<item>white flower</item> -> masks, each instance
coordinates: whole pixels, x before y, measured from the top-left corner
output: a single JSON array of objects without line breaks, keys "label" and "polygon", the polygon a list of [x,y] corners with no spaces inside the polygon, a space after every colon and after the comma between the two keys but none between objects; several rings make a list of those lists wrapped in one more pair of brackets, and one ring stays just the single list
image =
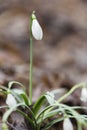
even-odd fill
[{"label": "white flower", "polygon": [[17,105],[17,101],[16,100],[12,94],[8,94],[7,96],[6,103],[10,108],[16,105]]},{"label": "white flower", "polygon": [[37,20],[35,15],[33,13],[32,16],[32,27],[31,28],[33,37],[37,40],[41,40],[43,37],[43,32],[41,27],[38,21]]},{"label": "white flower", "polygon": [[63,130],[74,130],[73,126],[69,118],[65,118],[67,119],[64,119],[63,126]]},{"label": "white flower", "polygon": [[82,88],[81,95],[80,99],[82,100],[80,101],[87,102],[87,88],[83,87],[85,88]]},{"label": "white flower", "polygon": [[55,98],[54,94],[50,92],[46,92],[46,95],[45,95],[50,105],[52,105],[56,102],[54,98]]}]

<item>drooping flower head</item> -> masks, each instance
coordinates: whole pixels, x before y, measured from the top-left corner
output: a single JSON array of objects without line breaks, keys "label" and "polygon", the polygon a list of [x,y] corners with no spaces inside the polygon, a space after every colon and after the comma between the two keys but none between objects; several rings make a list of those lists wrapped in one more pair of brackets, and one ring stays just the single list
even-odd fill
[{"label": "drooping flower head", "polygon": [[6,103],[9,107],[10,108],[17,105],[17,102],[15,98],[12,94],[9,93],[7,96]]},{"label": "drooping flower head", "polygon": [[65,118],[63,124],[63,130],[74,130],[73,126],[69,118]]},{"label": "drooping flower head", "polygon": [[87,88],[85,86],[83,89],[82,87],[81,95],[80,99],[82,100],[80,101],[87,102]]},{"label": "drooping flower head", "polygon": [[32,14],[32,25],[31,29],[33,37],[37,40],[41,40],[43,37],[43,32],[41,27],[36,17],[34,11]]}]

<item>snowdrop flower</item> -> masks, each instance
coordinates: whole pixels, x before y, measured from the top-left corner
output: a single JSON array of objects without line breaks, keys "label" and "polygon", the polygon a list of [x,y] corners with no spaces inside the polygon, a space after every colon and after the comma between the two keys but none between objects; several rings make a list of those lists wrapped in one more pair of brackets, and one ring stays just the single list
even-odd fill
[{"label": "snowdrop flower", "polygon": [[37,40],[41,40],[43,37],[43,32],[41,27],[39,23],[36,18],[35,14],[33,12],[32,17],[32,25],[31,29],[33,37]]},{"label": "snowdrop flower", "polygon": [[6,103],[9,107],[10,108],[16,105],[17,105],[17,101],[16,100],[12,94],[8,94],[7,96]]},{"label": "snowdrop flower", "polygon": [[50,105],[52,105],[57,102],[55,100],[54,98],[55,98],[54,94],[50,92],[46,92],[46,95],[45,95]]},{"label": "snowdrop flower", "polygon": [[63,126],[63,130],[74,130],[73,126],[69,118],[65,118],[67,119],[64,119]]},{"label": "snowdrop flower", "polygon": [[81,95],[80,99],[82,100],[80,101],[87,102],[87,88],[85,86],[83,89],[82,87]]}]

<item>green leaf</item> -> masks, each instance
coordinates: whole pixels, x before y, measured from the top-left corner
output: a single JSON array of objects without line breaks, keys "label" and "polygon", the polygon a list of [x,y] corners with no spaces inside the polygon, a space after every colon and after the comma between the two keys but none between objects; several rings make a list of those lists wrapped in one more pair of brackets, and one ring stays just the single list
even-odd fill
[{"label": "green leaf", "polygon": [[2,120],[4,122],[6,122],[9,116],[12,112],[16,110],[16,108],[22,105],[25,105],[23,103],[19,103],[21,104],[16,104],[18,105],[14,106],[4,113]]},{"label": "green leaf", "polygon": [[44,95],[42,95],[35,103],[33,107],[33,111],[35,115],[35,117],[38,112],[39,110],[40,112],[40,109],[44,103],[46,99]]},{"label": "green leaf", "polygon": [[26,94],[24,94],[24,93],[20,95],[24,101],[25,104],[29,106],[30,104],[30,103]]},{"label": "green leaf", "polygon": [[40,130],[47,130],[52,127],[52,126],[58,122],[62,121],[64,118],[63,116],[62,118],[56,119],[52,121],[46,125],[45,126],[45,127]]},{"label": "green leaf", "polygon": [[3,90],[7,91],[8,87],[7,89],[5,86],[0,85],[0,89]]},{"label": "green leaf", "polygon": [[47,113],[51,110],[49,109],[53,109],[53,105],[50,105],[41,110],[41,112],[36,115],[36,117],[37,121],[40,117],[42,115],[45,113]]},{"label": "green leaf", "polygon": [[39,98],[36,102],[33,107],[33,111],[35,115],[36,117],[36,115],[40,110],[40,109],[42,106],[45,107],[44,104],[46,100],[49,104],[53,105],[54,103],[55,105],[56,100],[55,102],[54,95],[52,93],[48,92],[46,93]]},{"label": "green leaf", "polygon": [[26,114],[22,111],[20,110],[16,110],[22,115],[23,115],[23,117],[27,119],[30,124],[31,124],[34,129],[36,128],[35,124],[32,119],[33,118],[28,117],[30,116]]}]

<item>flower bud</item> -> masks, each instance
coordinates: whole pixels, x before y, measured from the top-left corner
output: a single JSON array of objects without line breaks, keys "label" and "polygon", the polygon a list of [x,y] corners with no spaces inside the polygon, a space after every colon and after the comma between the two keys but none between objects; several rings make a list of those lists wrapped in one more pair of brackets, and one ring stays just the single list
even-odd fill
[{"label": "flower bud", "polygon": [[43,37],[43,32],[41,27],[39,23],[36,18],[35,14],[33,12],[32,17],[32,25],[31,29],[33,37],[37,40],[41,40]]},{"label": "flower bud", "polygon": [[16,105],[17,105],[17,101],[16,100],[12,94],[8,94],[7,96],[6,103],[10,108]]},{"label": "flower bud", "polygon": [[80,99],[82,100],[80,101],[87,102],[87,88],[85,86],[83,89],[82,87],[81,95]]},{"label": "flower bud", "polygon": [[63,130],[74,130],[73,126],[69,118],[65,118],[67,119],[64,119],[63,126]]}]

